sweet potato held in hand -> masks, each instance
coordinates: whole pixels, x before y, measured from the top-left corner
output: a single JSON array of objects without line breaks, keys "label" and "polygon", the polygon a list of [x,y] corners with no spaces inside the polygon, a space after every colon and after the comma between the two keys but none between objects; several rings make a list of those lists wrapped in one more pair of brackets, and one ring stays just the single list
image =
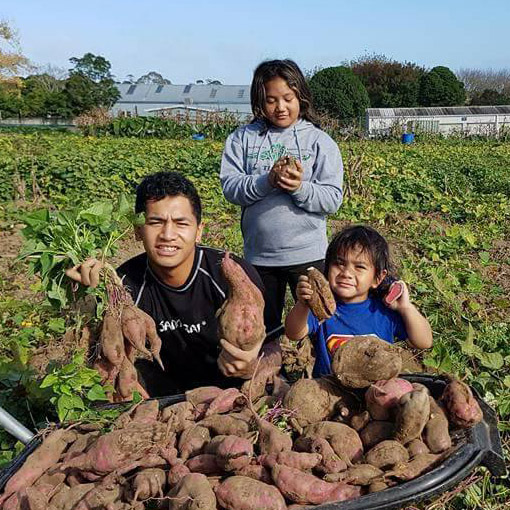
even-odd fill
[{"label": "sweet potato held in hand", "polygon": [[264,305],[264,300],[261,292],[238,263],[233,260],[227,251],[221,265],[222,272],[229,286],[228,298],[218,312],[218,332],[219,336],[235,346],[243,350],[250,350],[262,342],[265,336],[265,329],[263,317]]},{"label": "sweet potato held in hand", "polygon": [[336,304],[334,296],[327,280],[319,270],[313,267],[307,268],[307,274],[309,282],[313,290],[313,294],[308,303],[310,309],[316,318],[320,321],[330,318],[334,313],[336,309]]}]

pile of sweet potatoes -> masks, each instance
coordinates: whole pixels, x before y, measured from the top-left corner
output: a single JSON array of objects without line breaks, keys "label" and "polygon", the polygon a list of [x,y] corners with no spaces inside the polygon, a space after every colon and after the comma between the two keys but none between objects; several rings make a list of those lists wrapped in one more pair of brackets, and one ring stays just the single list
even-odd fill
[{"label": "pile of sweet potatoes", "polygon": [[298,380],[294,385],[285,384],[277,374],[281,356],[276,348],[267,358],[262,358],[253,381],[240,389],[204,387],[187,392],[184,401],[160,409],[157,400],[148,400],[136,405],[119,417],[106,432],[84,423],[50,432],[38,448],[5,486],[0,502],[4,509],[98,509],[119,510],[144,507],[144,503],[155,499],[171,510],[278,510],[352,499],[417,477],[438,463],[452,451],[451,431],[459,427],[471,426],[482,419],[481,411],[469,388],[460,381],[450,381],[441,399],[435,400],[426,387],[396,377],[376,381],[361,390],[341,385],[337,377]]}]

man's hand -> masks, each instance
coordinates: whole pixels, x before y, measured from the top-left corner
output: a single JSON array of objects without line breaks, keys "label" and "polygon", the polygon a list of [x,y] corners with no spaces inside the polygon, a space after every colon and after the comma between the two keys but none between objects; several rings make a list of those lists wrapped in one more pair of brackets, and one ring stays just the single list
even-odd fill
[{"label": "man's hand", "polygon": [[104,266],[104,264],[98,260],[93,258],[88,258],[84,262],[66,270],[65,274],[72,279],[86,286],[94,288],[98,286],[100,279],[100,273]]},{"label": "man's hand", "polygon": [[263,342],[248,351],[242,350],[229,343],[225,339],[220,339],[220,343],[222,347],[217,363],[220,370],[226,377],[237,377],[245,379],[249,379],[252,377],[260,350],[263,344]]},{"label": "man's hand", "polygon": [[298,302],[308,306],[308,302],[311,298],[313,294],[313,290],[311,285],[309,282],[308,276],[304,275],[300,275],[298,279],[296,290],[296,295]]}]

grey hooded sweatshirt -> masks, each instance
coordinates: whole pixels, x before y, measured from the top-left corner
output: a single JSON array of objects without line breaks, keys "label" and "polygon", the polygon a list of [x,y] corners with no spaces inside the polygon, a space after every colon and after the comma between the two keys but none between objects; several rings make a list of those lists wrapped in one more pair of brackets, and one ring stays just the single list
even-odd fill
[{"label": "grey hooded sweatshirt", "polygon": [[[221,164],[220,178],[224,194],[227,200],[242,207],[241,227],[244,240],[244,258],[252,264],[263,266],[285,266],[302,264],[324,258],[327,248],[326,215],[337,212],[342,200],[343,164],[338,146],[327,134],[306,120],[301,119],[289,128],[268,127],[262,120],[240,127],[227,138]],[[291,155],[300,161],[304,169],[302,186],[292,193],[271,187],[267,176],[275,162],[284,155]]]}]

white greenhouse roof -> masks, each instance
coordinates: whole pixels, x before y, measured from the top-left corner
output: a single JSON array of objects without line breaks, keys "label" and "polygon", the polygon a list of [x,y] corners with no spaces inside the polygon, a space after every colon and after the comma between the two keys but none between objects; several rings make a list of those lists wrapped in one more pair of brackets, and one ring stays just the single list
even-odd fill
[{"label": "white greenhouse roof", "polygon": [[510,105],[503,106],[466,106],[444,107],[428,107],[406,108],[368,108],[366,111],[368,116],[372,118],[413,117],[449,116],[486,115],[510,115]]}]

